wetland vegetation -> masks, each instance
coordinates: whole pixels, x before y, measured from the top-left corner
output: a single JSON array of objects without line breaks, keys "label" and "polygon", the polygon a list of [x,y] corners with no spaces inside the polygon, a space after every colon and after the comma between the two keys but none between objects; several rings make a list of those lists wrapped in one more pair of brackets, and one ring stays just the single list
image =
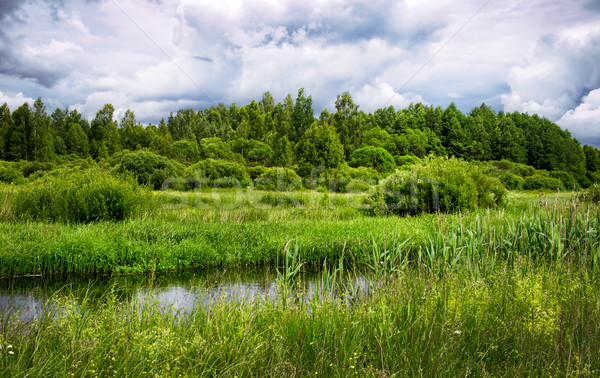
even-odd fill
[{"label": "wetland vegetation", "polygon": [[[484,105],[465,117],[452,106],[445,110],[417,105],[404,110],[383,109],[368,115],[358,111],[348,94],[339,95],[336,114],[314,119],[309,98],[300,91],[297,100],[275,105],[266,93],[260,104],[181,111],[159,126],[141,127],[129,111],[117,127],[108,104],[89,125],[76,111],[58,110],[48,117],[41,101],[10,113],[5,105],[1,109],[0,216],[0,295],[42,299],[33,316],[23,316],[24,307],[0,305],[0,376],[280,376],[284,375],[371,376],[500,376],[509,375],[594,376],[600,374],[600,198],[598,149],[583,146],[545,119],[521,114],[496,114]],[[239,274],[249,269],[266,278],[259,292],[234,301],[216,296],[207,304],[200,289],[235,280],[222,272]],[[185,307],[170,306],[138,293],[158,287],[165,274],[200,274],[191,287],[181,283],[174,288],[196,296]],[[21,286],[23,280],[41,283]]]}]

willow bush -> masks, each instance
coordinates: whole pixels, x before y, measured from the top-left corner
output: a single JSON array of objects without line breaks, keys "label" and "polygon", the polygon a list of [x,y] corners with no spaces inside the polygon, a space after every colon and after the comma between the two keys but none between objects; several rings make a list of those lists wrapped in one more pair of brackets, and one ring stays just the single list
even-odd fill
[{"label": "willow bush", "polygon": [[11,199],[12,213],[17,220],[30,220],[86,223],[104,220],[110,220],[121,221],[132,215],[136,207],[140,206],[144,201],[145,196],[135,180],[128,177],[117,178],[99,168],[84,170],[76,170],[60,176],[47,176],[24,186],[15,191]]},{"label": "willow bush", "polygon": [[441,158],[431,157],[413,166],[410,170],[398,171],[381,182],[370,197],[375,212],[390,212],[396,214],[441,212],[454,212],[473,209],[477,207],[491,207],[503,205],[506,190],[500,181],[496,178],[485,175],[478,166],[456,158]]}]

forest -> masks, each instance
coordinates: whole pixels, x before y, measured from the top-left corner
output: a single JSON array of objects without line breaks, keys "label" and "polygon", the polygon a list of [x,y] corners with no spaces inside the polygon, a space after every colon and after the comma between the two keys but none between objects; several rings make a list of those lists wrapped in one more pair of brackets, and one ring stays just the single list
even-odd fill
[{"label": "forest", "polygon": [[[583,145],[568,132],[546,118],[528,114],[496,112],[484,104],[465,115],[453,103],[444,109],[417,103],[399,111],[391,106],[378,109],[372,113],[362,112],[347,91],[337,96],[334,114],[324,109],[316,119],[311,96],[300,89],[295,100],[289,95],[281,102],[276,103],[270,92],[265,92],[261,99],[243,106],[219,104],[202,110],[181,109],[156,124],[143,125],[137,121],[134,112],[127,110],[119,121],[115,119],[115,106],[106,103],[90,122],[75,109],[55,109],[50,115],[41,98],[12,110],[5,103],[0,108],[0,157],[7,162],[20,162],[19,169],[10,164],[0,167],[0,182],[16,182],[38,170],[49,170],[61,163],[88,158],[116,163],[132,152],[145,151],[162,158],[159,172],[154,169],[144,183],[152,183],[157,190],[166,177],[184,174],[186,167],[208,159],[244,169],[255,179],[265,172],[266,167],[289,167],[302,177],[309,177],[314,167],[323,167],[328,175],[341,176],[353,167],[365,167],[384,176],[401,166],[413,163],[430,155],[455,157],[468,161],[507,161],[535,168],[538,180],[524,189],[555,188],[557,179],[567,189],[586,188],[600,181],[600,151],[592,146]],[[523,187],[511,187],[510,176],[502,182],[509,190]]]}]

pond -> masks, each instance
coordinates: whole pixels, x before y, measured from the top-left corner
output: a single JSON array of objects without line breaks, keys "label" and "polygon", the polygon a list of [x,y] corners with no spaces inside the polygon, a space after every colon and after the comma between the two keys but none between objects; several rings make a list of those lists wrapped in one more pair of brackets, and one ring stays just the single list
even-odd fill
[{"label": "pond", "polygon": [[[23,322],[30,321],[47,313],[51,306],[49,299],[64,296],[79,303],[84,300],[99,304],[109,295],[121,302],[132,303],[141,306],[149,305],[161,311],[173,311],[179,313],[187,313],[198,307],[207,308],[221,301],[238,302],[259,301],[273,301],[278,299],[281,291],[277,281],[277,271],[271,268],[253,269],[241,268],[231,269],[190,269],[177,272],[123,276],[78,276],[46,278],[42,277],[21,277],[0,279],[0,312],[3,319],[15,315]],[[297,295],[308,301],[316,294],[322,296],[330,282],[322,273],[315,271],[300,272],[298,289],[289,295]],[[368,293],[371,285],[363,275],[355,274],[344,280],[353,293],[344,297],[351,301],[353,296]],[[334,289],[334,295],[339,295],[339,291]]]}]

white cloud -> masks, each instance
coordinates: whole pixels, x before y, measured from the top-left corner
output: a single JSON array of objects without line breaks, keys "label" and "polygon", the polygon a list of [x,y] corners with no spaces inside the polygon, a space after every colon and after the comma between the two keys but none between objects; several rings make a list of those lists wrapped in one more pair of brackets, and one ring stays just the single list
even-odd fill
[{"label": "white cloud", "polygon": [[570,130],[572,134],[596,146],[600,146],[600,88],[592,91],[584,98],[581,104],[574,109],[566,112],[557,123],[561,126]]},{"label": "white cloud", "polygon": [[412,103],[416,103],[420,102],[426,104],[428,103],[419,95],[412,93],[397,93],[389,83],[377,83],[373,85],[366,84],[354,98],[355,103],[359,104],[363,110],[372,112],[378,108],[392,106],[397,110],[408,107]]},{"label": "white cloud", "polygon": [[0,90],[0,105],[6,103],[9,107],[12,112],[22,105],[27,102],[32,106],[35,100],[29,97],[27,97],[21,92],[11,95],[4,93]]}]

